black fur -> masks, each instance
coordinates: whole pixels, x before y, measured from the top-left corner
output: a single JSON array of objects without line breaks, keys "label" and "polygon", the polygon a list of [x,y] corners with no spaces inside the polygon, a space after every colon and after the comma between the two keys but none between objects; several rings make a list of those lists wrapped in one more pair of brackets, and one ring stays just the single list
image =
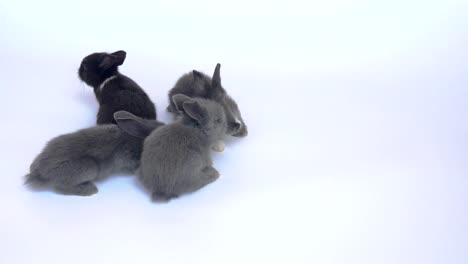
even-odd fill
[{"label": "black fur", "polygon": [[[122,110],[127,111],[139,117],[147,119],[156,119],[156,109],[154,104],[141,87],[131,79],[124,75],[119,73],[118,66],[122,65],[125,59],[126,55],[125,51],[118,51],[113,53],[94,53],[85,57],[81,63],[78,74],[80,79],[93,88],[97,99],[100,105],[97,117],[97,124],[104,124],[115,123],[113,116],[115,112]],[[101,84],[114,75],[114,78],[105,83],[101,90]]]}]

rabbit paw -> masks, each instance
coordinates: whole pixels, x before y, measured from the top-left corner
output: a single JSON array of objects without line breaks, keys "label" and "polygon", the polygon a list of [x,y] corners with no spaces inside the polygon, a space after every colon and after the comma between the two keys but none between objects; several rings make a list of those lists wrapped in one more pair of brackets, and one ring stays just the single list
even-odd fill
[{"label": "rabbit paw", "polygon": [[208,166],[206,167],[202,170],[205,174],[207,177],[208,178],[215,180],[215,179],[219,178],[220,174],[216,169],[211,166]]},{"label": "rabbit paw", "polygon": [[67,195],[90,196],[96,194],[98,191],[98,189],[93,182],[88,181],[75,186],[57,186],[56,189],[60,192],[66,195]]},{"label": "rabbit paw", "polygon": [[223,152],[225,148],[224,142],[220,140],[218,141],[212,146],[212,150],[219,152]]}]

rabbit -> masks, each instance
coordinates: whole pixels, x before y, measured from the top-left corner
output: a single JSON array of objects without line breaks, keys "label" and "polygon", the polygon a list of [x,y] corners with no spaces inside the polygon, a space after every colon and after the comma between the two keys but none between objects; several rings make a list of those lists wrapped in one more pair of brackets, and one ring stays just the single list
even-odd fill
[{"label": "rabbit", "polygon": [[[40,186],[51,186],[60,193],[70,195],[89,196],[95,194],[98,190],[93,181],[118,173],[133,174],[139,166],[144,139],[150,132],[164,124],[155,120],[146,120],[135,116],[125,111],[119,111],[114,114],[117,125],[111,124],[100,125],[59,136],[51,140],[33,162],[30,167],[30,173],[25,176],[25,184]],[[139,127],[129,126],[128,120],[139,123]]]},{"label": "rabbit", "polygon": [[216,67],[212,78],[196,70],[185,74],[179,78],[174,87],[168,92],[170,104],[167,108],[167,111],[177,114],[176,107],[172,97],[177,94],[183,94],[190,97],[209,99],[217,102],[222,105],[225,111],[227,120],[227,134],[237,137],[243,137],[247,136],[248,132],[246,124],[244,122],[236,102],[229,96],[221,84],[220,69],[221,65],[218,63]]},{"label": "rabbit", "polygon": [[[137,174],[141,183],[151,194],[153,201],[166,202],[181,195],[193,192],[216,180],[219,176],[219,172],[212,166],[212,160],[210,154],[210,147],[226,134],[227,124],[223,107],[214,101],[200,98],[191,98],[182,94],[174,95],[172,99],[177,110],[183,112],[177,118],[175,122],[159,128],[151,133],[145,140],[141,160],[140,168]],[[138,122],[132,122],[136,129],[142,125]]]},{"label": "rabbit", "polygon": [[105,124],[116,123],[112,115],[119,110],[124,110],[144,119],[156,119],[156,107],[144,90],[135,82],[131,79],[124,75],[119,73],[118,66],[122,65],[126,57],[126,52],[121,50],[113,53],[94,53],[85,57],[82,61],[78,71],[79,78],[88,85],[93,87],[96,98],[100,105],[97,116],[97,124]]}]

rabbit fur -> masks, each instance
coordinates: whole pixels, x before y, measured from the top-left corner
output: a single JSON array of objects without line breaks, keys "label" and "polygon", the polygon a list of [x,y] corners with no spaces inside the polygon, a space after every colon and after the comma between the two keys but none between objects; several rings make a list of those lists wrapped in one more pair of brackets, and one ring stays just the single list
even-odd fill
[{"label": "rabbit fur", "polygon": [[113,53],[94,53],[85,57],[82,61],[78,71],[79,78],[94,89],[95,95],[100,106],[97,115],[97,124],[106,124],[115,123],[113,116],[116,111],[124,110],[144,119],[156,119],[156,107],[144,90],[134,81],[128,77],[118,72],[118,66],[122,65],[126,57],[126,52],[121,50]]},{"label": "rabbit fur", "polygon": [[[168,201],[181,195],[193,192],[216,180],[219,176],[219,172],[213,167],[210,148],[225,135],[227,128],[226,117],[223,107],[215,101],[199,98],[191,98],[181,94],[173,96],[174,105],[181,114],[174,123],[169,124],[155,130],[145,139],[138,177],[144,187],[151,193],[153,201]],[[134,126],[142,126],[138,122],[134,122]]]},{"label": "rabbit fur", "polygon": [[226,114],[227,124],[227,134],[237,137],[245,137],[248,133],[247,127],[242,117],[237,104],[232,97],[229,96],[221,84],[220,69],[221,65],[218,63],[213,74],[213,78],[196,70],[185,74],[179,78],[174,87],[168,92],[170,105],[167,107],[167,111],[178,114],[178,112],[172,97],[177,94],[182,94],[194,98],[202,98],[212,100],[222,105]]},{"label": "rabbit fur", "polygon": [[[33,162],[30,167],[30,173],[26,177],[26,184],[32,184],[38,186],[51,186],[57,191],[64,194],[86,196],[93,195],[99,191],[93,182],[117,173],[133,174],[139,166],[144,139],[150,132],[163,124],[155,120],[144,120],[125,111],[115,112],[116,125],[112,124],[101,125],[84,129],[71,133],[59,136],[51,140]],[[128,119],[141,124],[137,128],[128,126]]]}]

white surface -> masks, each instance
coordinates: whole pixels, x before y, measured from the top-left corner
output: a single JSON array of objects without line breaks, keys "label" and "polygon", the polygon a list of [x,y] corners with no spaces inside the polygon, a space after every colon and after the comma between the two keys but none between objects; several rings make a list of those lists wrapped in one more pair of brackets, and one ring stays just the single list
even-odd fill
[{"label": "white surface", "polygon": [[[0,263],[347,263],[424,263],[457,264],[468,263],[468,139],[468,76],[467,1],[343,1],[228,1],[155,2],[125,1],[96,2],[92,1],[15,1],[0,1],[0,68],[2,105],[0,211]],[[211,73],[217,61],[222,63],[222,79],[225,87],[238,103],[251,132],[246,139],[228,139],[225,153],[214,153],[215,165],[222,175],[219,180],[197,193],[163,204],[153,204],[132,177],[115,177],[98,184],[99,194],[88,198],[57,195],[52,192],[32,192],[22,186],[22,176],[26,174],[31,162],[48,140],[58,135],[93,125],[97,106],[91,89],[78,80],[77,70],[82,57],[94,51],[114,51],[119,49],[127,50],[127,59],[120,71],[140,83],[156,103],[160,120],[168,121],[166,93],[182,73],[195,69]]]}]

